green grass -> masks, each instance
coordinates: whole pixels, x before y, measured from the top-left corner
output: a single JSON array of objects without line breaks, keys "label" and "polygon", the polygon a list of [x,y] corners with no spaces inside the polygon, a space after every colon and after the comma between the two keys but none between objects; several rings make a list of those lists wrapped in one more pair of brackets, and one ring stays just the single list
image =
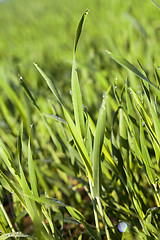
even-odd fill
[{"label": "green grass", "polygon": [[60,3],[53,1],[27,1],[13,0],[0,3],[0,17],[1,23],[0,34],[2,38],[0,45],[0,181],[0,239],[100,239],[160,239],[160,195],[159,189],[160,157],[160,124],[159,119],[160,113],[159,106],[160,102],[159,45],[159,3],[152,1],[128,1],[124,0],[102,1],[82,1],[78,3],[64,0]]}]

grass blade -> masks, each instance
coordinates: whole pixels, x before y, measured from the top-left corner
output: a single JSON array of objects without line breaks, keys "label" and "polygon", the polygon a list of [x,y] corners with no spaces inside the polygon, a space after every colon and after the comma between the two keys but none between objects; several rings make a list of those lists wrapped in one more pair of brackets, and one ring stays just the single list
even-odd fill
[{"label": "grass blade", "polygon": [[77,29],[76,34],[75,40],[74,53],[76,52],[77,47],[78,43],[82,30],[83,24],[87,15],[88,15],[89,10],[87,9],[86,9],[82,16]]},{"label": "grass blade", "polygon": [[127,69],[128,69],[138,76],[139,77],[144,80],[148,82],[148,83],[156,88],[156,86],[151,82],[150,81],[147,77],[142,74],[137,68],[125,59],[112,53],[107,50],[106,51],[108,54],[109,55],[118,63]]},{"label": "grass blade", "polygon": [[82,138],[84,138],[85,132],[84,118],[83,109],[82,97],[79,83],[77,71],[76,67],[76,63],[75,56],[77,47],[82,30],[84,22],[85,19],[88,14],[88,10],[86,10],[83,14],[79,23],[76,34],[75,41],[73,57],[72,70],[71,84],[72,92],[72,97],[74,112],[75,119],[76,125],[80,134],[81,134]]},{"label": "grass blade", "polygon": [[109,88],[103,99],[101,107],[99,113],[97,123],[94,140],[93,151],[92,159],[93,169],[93,182],[94,186],[93,189],[94,193],[94,197],[100,197],[101,187],[101,179],[102,175],[101,168],[101,160],[100,162],[101,151],[103,143],[104,135],[106,124],[106,120],[107,110],[106,112],[107,104],[108,95],[110,88],[109,86]]},{"label": "grass blade", "polygon": [[63,110],[66,120],[67,123],[72,135],[78,151],[83,161],[84,165],[85,166],[88,177],[93,181],[92,172],[92,168],[90,159],[88,155],[88,153],[81,137],[78,130],[68,112],[66,109],[64,104],[58,92],[58,91],[53,83],[40,68],[36,65],[35,65],[37,69],[40,73],[46,82],[48,86],[57,99],[61,105],[63,109]]},{"label": "grass blade", "polygon": [[33,192],[34,196],[38,196],[38,192],[37,181],[35,170],[34,162],[32,156],[31,148],[30,143],[30,137],[29,135],[28,148],[28,161],[29,175],[31,186],[31,188]]}]

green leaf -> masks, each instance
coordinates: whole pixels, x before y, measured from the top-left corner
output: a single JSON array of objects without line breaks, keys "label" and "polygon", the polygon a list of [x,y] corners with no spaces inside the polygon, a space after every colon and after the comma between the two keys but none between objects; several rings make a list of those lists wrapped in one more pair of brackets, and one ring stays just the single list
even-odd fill
[{"label": "green leaf", "polygon": [[15,178],[19,183],[20,184],[21,184],[21,180],[20,179],[19,174],[15,166],[12,158],[7,149],[4,145],[2,141],[0,139],[0,155],[3,161],[6,165],[9,170]]},{"label": "green leaf", "polygon": [[76,66],[76,62],[75,57],[76,51],[81,33],[83,27],[84,21],[88,13],[88,8],[83,14],[79,23],[76,34],[75,41],[73,57],[72,70],[71,86],[72,92],[72,98],[74,111],[75,121],[77,127],[80,134],[81,134],[82,138],[84,138],[85,132],[84,116],[83,112],[83,108],[82,97],[79,83],[77,71]]},{"label": "green leaf", "polygon": [[105,51],[118,63],[127,69],[128,69],[138,76],[139,77],[144,80],[148,82],[148,83],[156,88],[156,86],[151,82],[150,81],[147,77],[142,74],[137,68],[125,59],[112,53],[107,50]]},{"label": "green leaf", "polygon": [[21,86],[23,87],[26,93],[26,94],[33,103],[33,104],[39,111],[39,107],[36,102],[34,98],[29,89],[23,80],[22,76],[19,77]]},{"label": "green leaf", "polygon": [[28,148],[28,160],[29,176],[31,185],[31,189],[32,189],[34,195],[37,196],[38,196],[38,191],[37,180],[35,170],[34,162],[32,156],[31,148],[30,143],[30,137],[29,135]]},{"label": "green leaf", "polygon": [[153,168],[154,170],[154,164],[153,166],[152,161],[149,154],[145,139],[144,132],[142,125],[142,121],[140,121],[140,138],[141,144],[142,154],[143,158],[142,158],[146,169],[148,180],[149,178],[150,183],[154,184],[155,180],[154,172]]},{"label": "green leaf", "polygon": [[106,125],[106,121],[107,111],[106,112],[107,104],[108,94],[110,90],[111,87],[109,87],[109,88],[105,95],[104,96],[101,107],[99,113],[96,127],[94,141],[92,158],[93,170],[93,185],[94,197],[98,197],[100,196],[101,188],[101,179],[102,175],[101,168],[101,163],[100,159],[103,142],[105,130]]},{"label": "green leaf", "polygon": [[86,9],[86,10],[83,14],[79,23],[76,33],[75,41],[74,52],[76,52],[77,46],[81,33],[83,25],[83,24],[87,15],[88,15],[89,9]]},{"label": "green leaf", "polygon": [[66,109],[64,104],[58,92],[58,91],[53,83],[40,68],[36,65],[35,65],[37,69],[43,77],[47,84],[50,89],[60,103],[63,109],[63,110],[66,120],[67,123],[73,137],[75,144],[80,155],[83,161],[84,165],[85,166],[88,177],[93,181],[92,174],[92,169],[91,162],[84,144],[80,134],[79,133],[79,132],[68,112]]}]

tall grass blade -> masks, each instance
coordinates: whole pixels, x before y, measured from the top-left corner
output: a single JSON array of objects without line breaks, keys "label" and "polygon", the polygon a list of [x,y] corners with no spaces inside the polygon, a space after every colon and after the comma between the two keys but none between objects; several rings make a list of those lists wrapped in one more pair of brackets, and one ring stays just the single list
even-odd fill
[{"label": "tall grass blade", "polygon": [[94,140],[92,157],[93,171],[93,185],[94,183],[93,189],[94,193],[94,197],[100,197],[101,187],[101,179],[102,175],[101,168],[101,159],[100,161],[102,147],[103,143],[104,136],[106,124],[107,110],[106,111],[107,105],[108,94],[111,87],[110,86],[108,90],[105,94],[102,103],[99,113],[96,128]]},{"label": "tall grass blade", "polygon": [[28,148],[28,163],[29,175],[31,186],[31,188],[33,192],[34,196],[38,196],[38,191],[37,180],[35,170],[34,162],[32,156],[31,148],[30,143],[30,137],[29,135]]},{"label": "tall grass blade", "polygon": [[66,109],[64,104],[58,92],[58,91],[53,83],[40,68],[36,65],[35,65],[37,69],[43,77],[47,84],[50,89],[57,99],[61,105],[63,109],[63,110],[66,120],[67,123],[73,137],[75,144],[80,155],[82,159],[87,172],[88,177],[93,181],[92,172],[92,168],[90,159],[88,155],[88,153],[81,137],[78,130],[68,112]]},{"label": "tall grass blade", "polygon": [[84,22],[85,19],[88,14],[88,10],[86,10],[83,14],[79,23],[76,33],[74,48],[73,58],[72,69],[71,87],[72,91],[72,98],[74,111],[75,121],[77,127],[80,134],[81,134],[82,138],[84,138],[85,132],[84,116],[83,112],[83,108],[82,97],[79,83],[77,71],[76,66],[76,62],[75,57],[76,51],[78,44],[79,40],[82,30]]},{"label": "tall grass blade", "polygon": [[[103,144],[102,148],[102,152],[103,152],[106,158],[106,160],[111,170],[116,174],[118,174],[118,172],[119,172],[116,164],[112,158],[110,154],[104,144]],[[90,116],[89,115],[88,113],[88,120],[90,129],[93,136],[95,136],[95,132],[96,128],[94,123]]]},{"label": "tall grass blade", "polygon": [[82,16],[80,21],[78,25],[78,27],[76,33],[75,41],[74,48],[74,52],[76,52],[77,47],[78,43],[82,30],[83,25],[86,17],[88,15],[89,9],[86,9]]},{"label": "tall grass blade", "polygon": [[142,151],[143,159],[147,174],[147,176],[151,184],[154,184],[155,180],[154,173],[154,167],[150,158],[148,150],[145,139],[143,126],[142,125],[142,121],[140,121],[140,135],[141,147]]}]

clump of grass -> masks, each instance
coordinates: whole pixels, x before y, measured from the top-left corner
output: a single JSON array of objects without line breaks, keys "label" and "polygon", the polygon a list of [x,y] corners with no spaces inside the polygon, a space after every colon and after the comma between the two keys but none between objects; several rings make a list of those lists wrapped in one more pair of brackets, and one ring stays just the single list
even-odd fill
[{"label": "clump of grass", "polygon": [[[76,64],[76,52],[85,19],[88,13],[86,9],[81,18],[76,33],[74,47],[71,80],[71,93],[73,114],[68,110],[64,98],[59,92],[53,82],[36,63],[35,66],[47,84],[55,98],[47,103],[52,111],[52,114],[44,113],[21,76],[20,83],[36,110],[35,127],[31,125],[30,111],[24,94],[21,103],[9,84],[5,85],[14,105],[19,111],[22,122],[19,129],[16,153],[12,154],[13,143],[12,139],[6,138],[6,144],[0,139],[1,171],[0,169],[1,190],[6,189],[12,197],[10,204],[13,221],[11,221],[1,201],[0,208],[1,221],[0,222],[1,234],[0,239],[4,239],[14,237],[18,239],[22,237],[34,239],[83,239],[159,239],[159,209],[160,205],[159,186],[160,147],[159,100],[159,78],[158,69],[155,67],[155,72],[157,83],[152,83],[142,66],[140,70],[128,61],[108,51],[107,52],[114,60],[137,76],[136,80],[141,88],[140,92],[136,92],[132,83],[132,76],[125,81],[122,88],[118,84],[118,79],[107,87],[102,95],[102,101],[95,124],[84,104]],[[34,226],[26,235],[23,221],[28,214]],[[11,129],[16,133],[15,127],[8,117],[8,108],[2,103],[3,112]],[[77,227],[77,233],[71,231],[73,226],[81,226],[83,230]],[[35,139],[37,129],[39,132],[39,138]],[[66,225],[69,229],[67,235],[65,231]],[[46,152],[41,152],[41,148],[45,148]],[[44,157],[49,155],[49,160]]]}]

